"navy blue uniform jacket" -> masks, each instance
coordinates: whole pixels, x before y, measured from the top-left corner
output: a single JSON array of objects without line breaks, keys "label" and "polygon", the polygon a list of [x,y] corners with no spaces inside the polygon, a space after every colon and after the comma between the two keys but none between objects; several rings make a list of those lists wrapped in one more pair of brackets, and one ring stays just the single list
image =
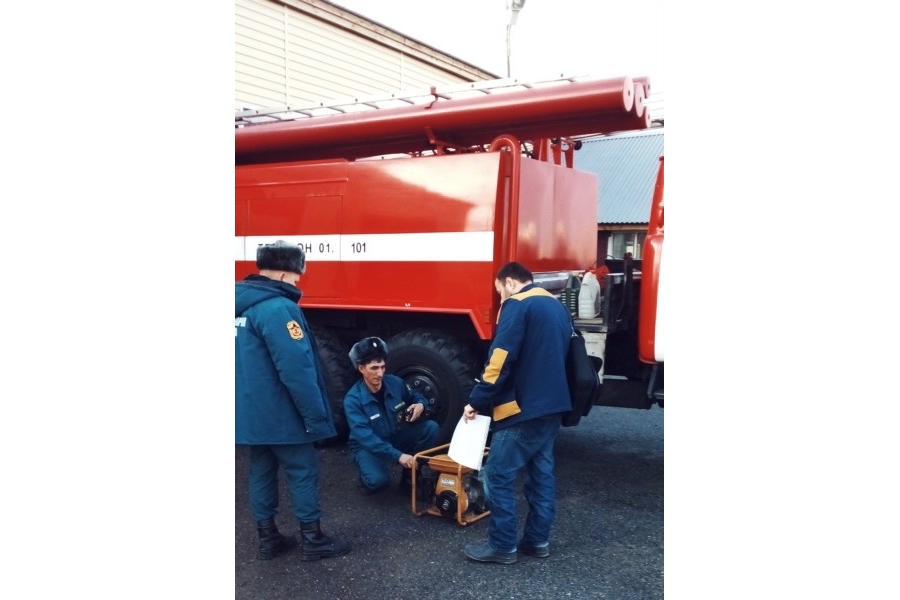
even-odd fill
[{"label": "navy blue uniform jacket", "polygon": [[350,429],[349,440],[350,445],[355,444],[385,459],[398,460],[402,453],[391,445],[389,441],[392,435],[398,431],[397,414],[410,404],[421,403],[427,408],[428,402],[420,393],[412,390],[400,376],[385,373],[382,382],[384,393],[384,407],[361,378],[348,391],[343,399],[344,412]]},{"label": "navy blue uniform jacket", "polygon": [[501,429],[510,425],[535,418],[572,410],[565,368],[565,360],[572,331],[571,317],[565,307],[549,292],[530,283],[502,303],[497,327],[480,380],[473,388],[469,397],[469,404],[481,414],[492,416],[494,429]]}]

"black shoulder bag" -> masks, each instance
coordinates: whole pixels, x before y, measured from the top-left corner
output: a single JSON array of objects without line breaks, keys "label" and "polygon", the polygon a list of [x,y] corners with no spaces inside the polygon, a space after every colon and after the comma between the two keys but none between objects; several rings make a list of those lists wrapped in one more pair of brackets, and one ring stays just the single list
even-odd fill
[{"label": "black shoulder bag", "polygon": [[598,372],[586,350],[585,341],[581,332],[575,329],[573,321],[572,333],[566,359],[566,371],[572,406],[572,410],[562,415],[562,425],[568,427],[577,425],[582,417],[587,415],[594,404],[600,392],[600,381]]}]

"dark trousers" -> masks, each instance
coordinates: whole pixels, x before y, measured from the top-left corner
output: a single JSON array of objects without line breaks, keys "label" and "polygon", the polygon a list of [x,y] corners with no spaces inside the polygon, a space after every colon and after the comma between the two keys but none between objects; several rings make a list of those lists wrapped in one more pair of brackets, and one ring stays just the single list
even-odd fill
[{"label": "dark trousers", "polygon": [[[376,491],[388,486],[391,480],[391,466],[396,463],[385,459],[350,441],[350,449],[359,472],[360,480],[363,486],[370,491]],[[389,443],[402,452],[413,455],[419,452],[435,447],[439,436],[439,426],[434,420],[420,420],[401,429],[390,438]]]},{"label": "dark trousers", "polygon": [[263,445],[251,446],[249,474],[249,496],[251,513],[256,522],[275,517],[278,508],[279,494],[278,469],[283,468],[295,518],[302,523],[314,522],[320,518],[320,511],[318,489],[318,465],[314,445],[310,443],[291,445]]}]

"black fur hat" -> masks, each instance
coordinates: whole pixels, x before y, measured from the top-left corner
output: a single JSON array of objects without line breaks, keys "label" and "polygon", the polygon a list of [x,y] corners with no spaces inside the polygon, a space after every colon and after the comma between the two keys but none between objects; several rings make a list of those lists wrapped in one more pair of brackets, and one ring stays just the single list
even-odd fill
[{"label": "black fur hat", "polygon": [[305,254],[301,246],[289,244],[281,239],[271,244],[261,245],[257,248],[256,264],[258,269],[263,270],[267,270],[286,271],[301,274],[305,273]]},{"label": "black fur hat", "polygon": [[353,345],[348,355],[354,367],[367,363],[373,360],[386,359],[388,352],[388,346],[381,338],[373,336],[360,340]]}]

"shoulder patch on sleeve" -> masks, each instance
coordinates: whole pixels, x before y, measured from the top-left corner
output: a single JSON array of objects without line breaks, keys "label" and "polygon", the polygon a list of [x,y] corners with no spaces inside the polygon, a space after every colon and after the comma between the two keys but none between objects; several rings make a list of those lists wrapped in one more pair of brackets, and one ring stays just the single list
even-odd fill
[{"label": "shoulder patch on sleeve", "polygon": [[288,331],[291,338],[295,340],[299,340],[303,338],[304,334],[298,322],[294,320],[290,320],[286,325]]}]

